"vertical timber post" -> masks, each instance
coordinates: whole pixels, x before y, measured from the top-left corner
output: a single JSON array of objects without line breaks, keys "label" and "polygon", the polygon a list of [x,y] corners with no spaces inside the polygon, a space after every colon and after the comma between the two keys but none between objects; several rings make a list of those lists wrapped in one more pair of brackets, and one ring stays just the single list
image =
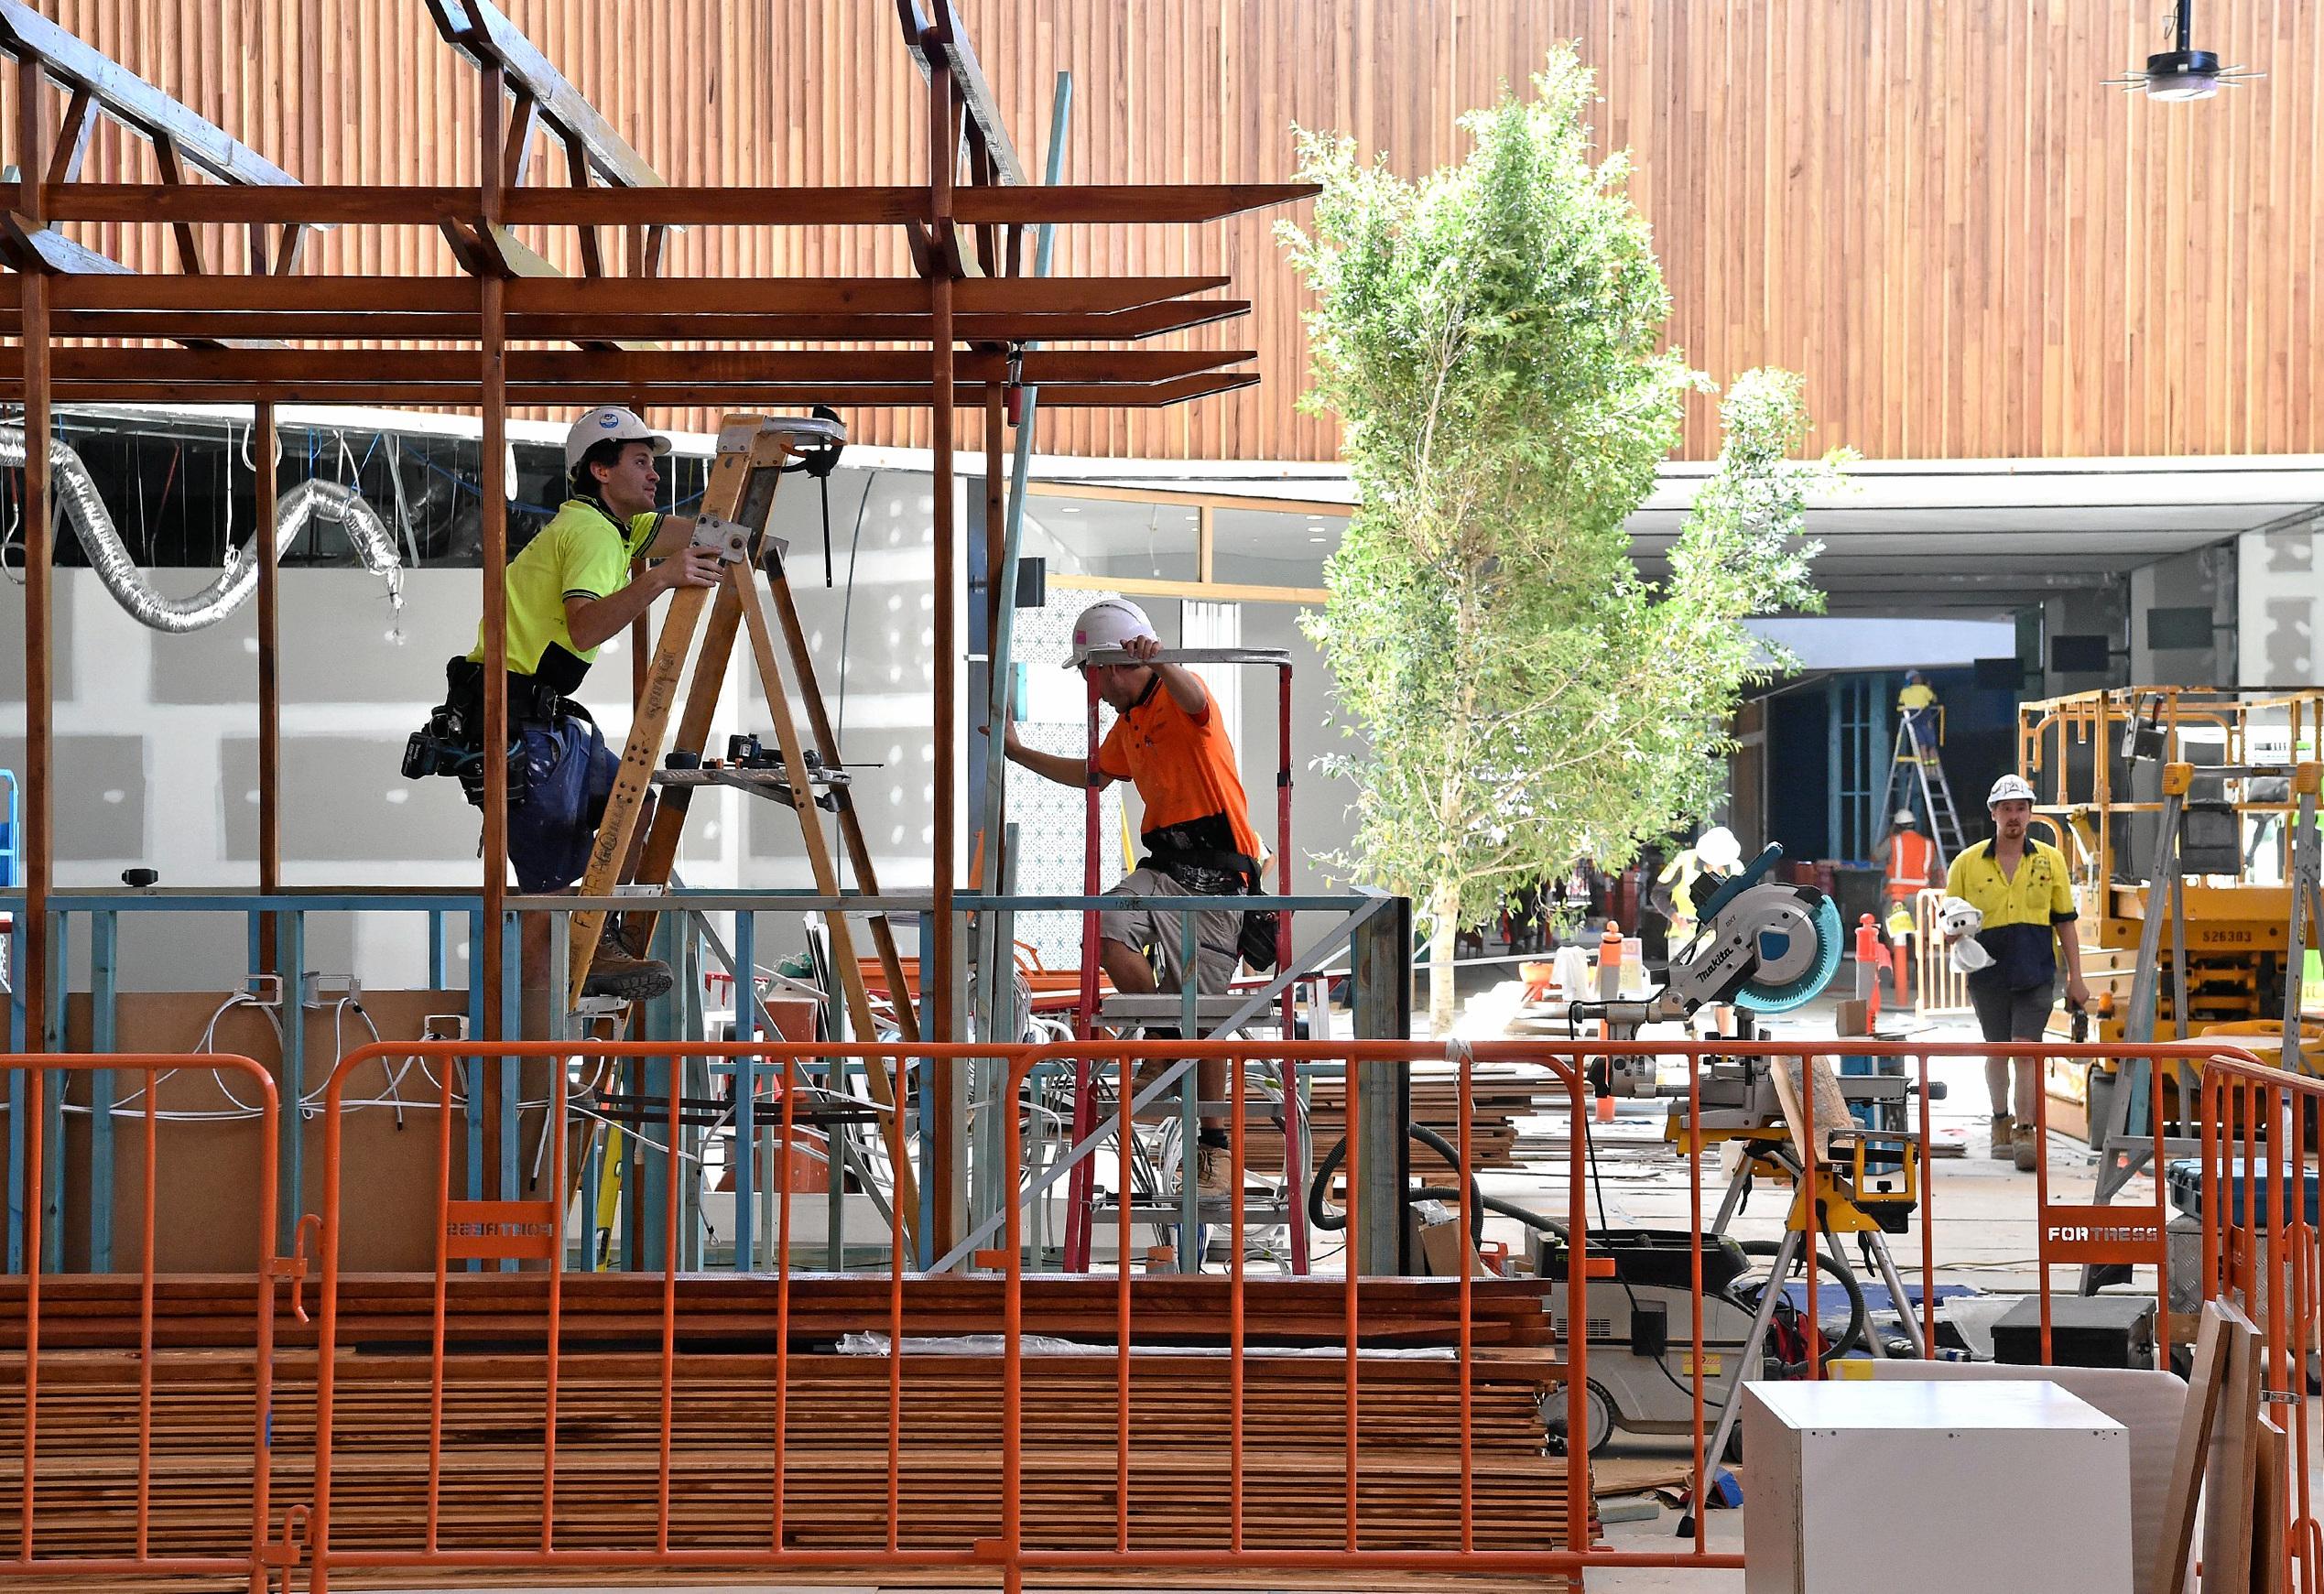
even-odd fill
[{"label": "vertical timber post", "polygon": [[[273,402],[262,399],[255,405],[250,439],[254,470],[255,532],[257,565],[258,869],[260,895],[272,896],[281,890],[279,594],[279,559],[276,528],[278,485],[275,457],[276,418]],[[277,925],[272,914],[258,915],[261,971],[280,972]]]},{"label": "vertical timber post", "polygon": [[[1399,1274],[1406,1271],[1404,1192],[1408,1183],[1409,1073],[1402,1064],[1357,1062],[1356,1117],[1349,1129],[1362,1187],[1355,1194],[1357,1228],[1352,1263],[1363,1274]],[[1412,912],[1409,898],[1395,898],[1356,927],[1352,945],[1353,1027],[1356,1039],[1410,1039],[1412,1019]]]},{"label": "vertical timber post", "polygon": [[[489,264],[480,278],[480,501],[484,714],[482,926],[492,940],[472,950],[472,966],[481,970],[484,1038],[505,1039],[503,958],[507,868],[508,729],[505,569],[507,552],[505,281]],[[502,68],[487,61],[479,73],[479,179],[484,235],[491,237],[501,221],[505,103]],[[481,1067],[471,1078],[471,1090],[481,1094],[484,1087]]]}]

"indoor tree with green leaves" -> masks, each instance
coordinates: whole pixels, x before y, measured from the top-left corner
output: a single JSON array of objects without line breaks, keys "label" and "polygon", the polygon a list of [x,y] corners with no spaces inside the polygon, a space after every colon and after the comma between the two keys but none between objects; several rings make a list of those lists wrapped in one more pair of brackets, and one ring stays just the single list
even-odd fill
[{"label": "indoor tree with green leaves", "polygon": [[1350,851],[1324,862],[1416,899],[1432,927],[1432,1027],[1446,1034],[1453,1016],[1451,959],[1457,929],[1482,922],[1516,891],[1566,875],[1583,858],[1611,871],[1720,801],[1728,725],[1743,687],[1776,662],[1742,622],[1777,610],[1819,608],[1799,526],[1805,501],[1843,461],[1794,461],[1808,428],[1798,378],[1774,369],[1746,373],[1723,399],[1724,447],[1655,584],[1637,574],[1624,527],[1678,439],[1686,396],[1710,384],[1659,341],[1670,305],[1644,220],[1626,198],[1626,157],[1593,160],[1587,122],[1593,74],[1560,47],[1523,101],[1513,95],[1464,119],[1473,153],[1416,184],[1358,159],[1352,141],[1300,132],[1303,176],[1320,184],[1312,232],[1280,230],[1294,264],[1312,287],[1313,387],[1303,402],[1339,417],[1359,504],[1326,571],[1329,604],[1305,621],[1332,666],[1344,730],[1367,743],[1363,758],[1330,761],[1355,785],[1357,827]]}]

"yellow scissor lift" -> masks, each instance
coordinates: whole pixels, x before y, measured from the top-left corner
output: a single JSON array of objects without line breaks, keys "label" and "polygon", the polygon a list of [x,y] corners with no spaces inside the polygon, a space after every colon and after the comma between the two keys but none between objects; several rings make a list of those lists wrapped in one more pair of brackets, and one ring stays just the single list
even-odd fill
[{"label": "yellow scissor lift", "polygon": [[[2036,817],[2069,857],[2086,975],[2095,1006],[2091,1040],[2179,1039],[2230,1025],[2273,1030],[2283,1019],[2293,890],[2294,766],[2315,759],[2324,737],[2324,687],[2257,690],[2153,686],[2079,693],[2020,706],[2019,769],[2036,791]],[[2089,1139],[2101,1134],[2116,1066],[2052,1058],[2045,1068],[2051,1127]],[[2177,880],[2156,880],[2159,831],[2167,819],[2179,830]],[[2136,1005],[2151,1008],[2151,1029],[2132,1013],[2143,940],[2154,948],[2155,967]],[[2165,1080],[2167,1115],[2178,1120],[2174,1080]],[[2064,1036],[2071,1023],[2062,1009],[2052,1017],[2051,1033]],[[2181,901],[2180,923],[2168,923],[2172,889]]]}]

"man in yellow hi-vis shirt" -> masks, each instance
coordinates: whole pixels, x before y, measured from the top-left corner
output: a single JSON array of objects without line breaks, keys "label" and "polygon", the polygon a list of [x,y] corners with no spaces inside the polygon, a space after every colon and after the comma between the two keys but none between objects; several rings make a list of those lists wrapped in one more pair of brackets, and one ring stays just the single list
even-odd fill
[{"label": "man in yellow hi-vis shirt", "polygon": [[[2021,776],[2005,774],[1990,790],[1987,807],[1994,823],[1994,837],[1966,848],[1950,862],[1945,890],[1976,907],[1983,917],[1976,938],[1993,960],[1967,976],[1967,987],[1984,1039],[1990,1042],[2041,1040],[2054,1002],[2058,951],[2063,950],[2069,1006],[2080,1009],[2088,1000],[2077,933],[2076,908],[2067,861],[2057,848],[2027,838],[2035,793]],[[2012,1157],[2020,1170],[2032,1170],[2036,1156],[2034,1092],[2041,1088],[2036,1057],[1992,1057],[1986,1069],[1993,1128],[1993,1155]]]},{"label": "man in yellow hi-vis shirt", "polygon": [[1921,670],[1907,671],[1905,687],[1898,693],[1897,709],[1911,729],[1917,749],[1924,762],[1935,760],[1941,742],[1938,708],[1938,696]]}]

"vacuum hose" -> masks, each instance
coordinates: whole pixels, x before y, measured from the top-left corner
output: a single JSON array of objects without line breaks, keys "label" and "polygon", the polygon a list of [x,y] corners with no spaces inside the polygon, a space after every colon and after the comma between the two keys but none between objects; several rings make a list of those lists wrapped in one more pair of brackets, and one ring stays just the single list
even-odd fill
[{"label": "vacuum hose", "polygon": [[[1471,1242],[1481,1242],[1484,1212],[1489,1210],[1517,1220],[1539,1231],[1563,1236],[1565,1226],[1513,1202],[1483,1192],[1472,1173],[1468,1179]],[[1336,1231],[1346,1228],[1346,1213],[1330,1209],[1325,1203],[1330,1181],[1346,1154],[1347,1141],[1343,1134],[1319,1161],[1307,1198],[1309,1222],[1319,1231]],[[1456,1172],[1460,1166],[1459,1150],[1436,1132],[1417,1122],[1407,1123],[1408,1137],[1437,1152]],[[1420,1187],[1405,1191],[1406,1203],[1428,1199],[1458,1203],[1458,1191],[1436,1187]]]},{"label": "vacuum hose", "polygon": [[[209,584],[188,598],[169,598],[153,589],[130,554],[84,462],[71,445],[53,437],[48,444],[52,492],[103,585],[125,611],[152,630],[181,634],[203,629],[223,619],[249,599],[258,581],[258,561],[231,548],[225,569]],[[289,548],[316,515],[341,524],[366,569],[386,580],[391,603],[398,613],[402,605],[402,568],[395,539],[381,517],[361,495],[337,483],[310,479],[279,495],[274,533],[277,553]],[[27,459],[22,426],[0,424],[0,468],[21,468]]]},{"label": "vacuum hose", "polygon": [[[1839,1336],[1827,1338],[1819,1358],[1825,1365],[1864,1342],[1868,1327],[1867,1307],[1862,1286],[1852,1268],[1836,1253],[1819,1259],[1818,1274],[1834,1274],[1850,1303],[1849,1327]],[[1745,1307],[1755,1310],[1766,1289],[1782,1289],[1787,1281],[1771,1277],[1754,1291],[1747,1285],[1737,1286]],[[1748,1255],[1774,1258],[1780,1249],[1780,1242],[1762,1240],[1740,1241],[1740,1248]],[[1782,1363],[1774,1375],[1785,1379],[1797,1379],[1808,1373],[1807,1361]],[[1807,1315],[1812,1322],[1819,1317],[1816,1302],[1809,1301]],[[1794,1269],[1804,1271],[1804,1257],[1795,1257]]]}]

